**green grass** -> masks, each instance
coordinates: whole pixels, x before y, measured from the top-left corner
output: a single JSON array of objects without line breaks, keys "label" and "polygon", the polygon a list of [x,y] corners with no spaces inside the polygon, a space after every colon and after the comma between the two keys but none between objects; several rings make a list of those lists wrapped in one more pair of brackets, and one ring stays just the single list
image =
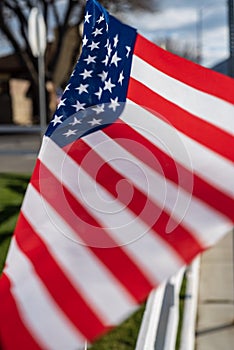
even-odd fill
[{"label": "green grass", "polygon": [[177,333],[176,346],[176,350],[178,350],[180,347],[181,340],[181,336],[183,321],[184,305],[186,296],[186,292],[187,284],[186,274],[185,274],[182,281],[179,298],[179,320]]},{"label": "green grass", "polygon": [[[17,219],[22,202],[30,177],[29,175],[1,174],[0,172],[0,274],[3,268],[6,256]],[[118,327],[114,329],[97,341],[93,345],[90,349],[95,350],[134,350],[145,306],[143,304],[133,315]]]},{"label": "green grass", "polygon": [[145,308],[145,304],[143,304],[134,314],[119,326],[114,329],[93,344],[90,350],[134,350],[135,348],[138,335],[143,315]]},{"label": "green grass", "polygon": [[26,188],[29,181],[29,175],[22,175],[4,174],[0,173],[0,272],[2,271],[10,242],[11,238],[17,219]]}]

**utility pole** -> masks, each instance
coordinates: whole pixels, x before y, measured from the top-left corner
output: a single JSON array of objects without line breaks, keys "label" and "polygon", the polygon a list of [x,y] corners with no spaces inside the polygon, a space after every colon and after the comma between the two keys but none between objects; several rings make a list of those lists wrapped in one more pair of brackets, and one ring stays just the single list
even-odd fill
[{"label": "utility pole", "polygon": [[33,7],[29,15],[28,23],[29,31],[29,41],[33,55],[38,58],[38,76],[39,98],[39,109],[40,121],[41,136],[42,138],[46,130],[46,112],[47,114],[46,106],[45,83],[45,72],[44,55],[46,47],[46,26],[41,12],[39,7]]},{"label": "utility pole", "polygon": [[196,62],[199,64],[203,63],[202,62],[202,58],[203,49],[202,45],[203,41],[203,7],[202,7],[197,10],[196,30],[196,44],[197,42],[196,49]]},{"label": "utility pole", "polygon": [[229,27],[229,51],[230,49],[229,65],[228,70],[229,76],[234,77],[234,0],[228,0],[228,9]]}]

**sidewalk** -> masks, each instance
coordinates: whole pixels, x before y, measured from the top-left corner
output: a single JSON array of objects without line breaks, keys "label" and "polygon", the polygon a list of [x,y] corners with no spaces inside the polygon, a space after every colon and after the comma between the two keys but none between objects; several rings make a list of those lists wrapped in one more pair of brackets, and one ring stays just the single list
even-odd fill
[{"label": "sidewalk", "polygon": [[0,173],[2,172],[6,173],[9,172],[31,174],[33,170],[38,153],[40,148],[41,140],[40,134],[33,134],[25,133],[23,134],[0,134]]},{"label": "sidewalk", "polygon": [[211,249],[204,253],[201,258],[198,304],[197,315],[196,346],[196,350],[230,350],[234,349],[234,304],[233,257],[233,232],[230,232],[226,237]]}]

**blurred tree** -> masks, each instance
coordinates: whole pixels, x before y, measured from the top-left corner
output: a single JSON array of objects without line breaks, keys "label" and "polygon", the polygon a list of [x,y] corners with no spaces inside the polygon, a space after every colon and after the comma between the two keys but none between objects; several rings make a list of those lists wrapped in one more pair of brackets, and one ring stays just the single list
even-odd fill
[{"label": "blurred tree", "polygon": [[[20,60],[23,68],[26,72],[31,82],[31,88],[32,96],[36,97],[34,100],[34,108],[38,109],[36,101],[38,101],[37,94],[38,90],[37,86],[38,82],[38,78],[37,59],[33,56],[28,39],[28,19],[31,9],[36,6],[40,8],[44,17],[47,30],[47,46],[45,58],[46,72],[46,81],[49,81],[48,88],[50,96],[56,95],[51,90],[51,81],[54,86],[63,88],[70,75],[78,56],[82,40],[80,26],[83,20],[85,4],[86,0],[0,0],[0,30],[4,35]],[[129,0],[109,1],[105,0],[100,2],[112,12],[121,10],[124,11],[134,8],[139,8],[149,10],[155,5],[155,0],[142,1],[138,0]]]}]

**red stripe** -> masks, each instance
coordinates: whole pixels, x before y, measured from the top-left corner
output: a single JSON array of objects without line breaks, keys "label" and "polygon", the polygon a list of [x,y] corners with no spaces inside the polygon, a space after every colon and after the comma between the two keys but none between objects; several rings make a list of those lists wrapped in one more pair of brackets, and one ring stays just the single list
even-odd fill
[{"label": "red stripe", "polygon": [[6,350],[20,349],[29,350],[38,350],[42,349],[33,337],[29,330],[27,329],[22,320],[20,314],[13,296],[11,292],[12,287],[9,279],[6,274],[3,273],[1,277],[0,284],[0,297],[1,305],[0,309],[1,314],[0,321],[0,328],[1,332],[0,339],[1,343],[0,344],[1,349]]},{"label": "red stripe", "polygon": [[178,80],[199,90],[215,96],[234,104],[234,80],[228,77],[196,64],[181,57],[179,57],[169,52],[162,49],[138,34],[136,40],[134,50],[134,54],[164,73]]},{"label": "red stripe", "polygon": [[[21,212],[15,232],[15,237],[18,245],[23,253],[29,258],[35,269],[37,274],[50,293],[54,300],[71,321],[87,339],[92,340],[99,334],[107,330],[87,303],[82,296],[79,291],[74,288],[50,253],[46,246],[30,225],[22,213]],[[91,323],[93,327],[89,327]]]},{"label": "red stripe", "polygon": [[[169,156],[158,148],[136,131],[119,119],[115,124],[111,125],[104,130],[107,135],[118,143],[124,148],[127,148],[129,152],[146,164],[151,167],[154,171],[158,171],[154,164],[159,163],[163,171],[163,175],[187,191],[191,191],[190,185],[192,179],[193,183],[192,195],[202,200],[213,208],[226,216],[234,222],[234,204],[232,198],[221,192],[194,173],[190,173],[190,171],[177,162],[176,162]],[[152,157],[149,157],[150,153],[154,155],[156,162],[152,162]],[[144,152],[143,146],[151,152]],[[133,140],[135,141],[134,145],[127,140]],[[180,177],[180,181],[178,181],[178,174]]]},{"label": "red stripe", "polygon": [[38,159],[31,181],[33,185],[67,223],[78,235],[87,246],[120,282],[132,296],[136,301],[143,301],[154,286],[149,281],[144,274],[125,253],[121,247],[118,247],[118,245],[89,213],[76,199],[68,190],[65,186],[62,185],[44,165]]},{"label": "red stripe", "polygon": [[201,119],[200,119],[160,96],[136,80],[131,77],[128,90],[128,98],[142,107],[147,109],[158,118],[171,125],[189,137],[195,140],[201,144],[218,153],[222,156],[234,162],[234,140],[233,136],[213,125]]},{"label": "red stripe", "polygon": [[[133,192],[131,192],[131,199],[129,202],[129,198],[127,188],[117,193],[116,189],[119,183],[125,179],[118,173],[86,144],[83,141],[79,140],[67,149],[67,152],[70,157],[84,168],[95,180],[98,183],[108,190],[111,194],[125,205],[137,216],[141,218],[146,224],[154,230],[156,235],[160,236],[166,243],[170,245],[180,257],[187,263],[199,252],[201,252],[203,248],[189,232],[183,227],[177,223],[164,211],[143,194],[140,190],[135,187]],[[169,234],[166,233],[166,227],[170,219],[175,228],[173,232]],[[87,155],[91,161],[86,160]]]}]

